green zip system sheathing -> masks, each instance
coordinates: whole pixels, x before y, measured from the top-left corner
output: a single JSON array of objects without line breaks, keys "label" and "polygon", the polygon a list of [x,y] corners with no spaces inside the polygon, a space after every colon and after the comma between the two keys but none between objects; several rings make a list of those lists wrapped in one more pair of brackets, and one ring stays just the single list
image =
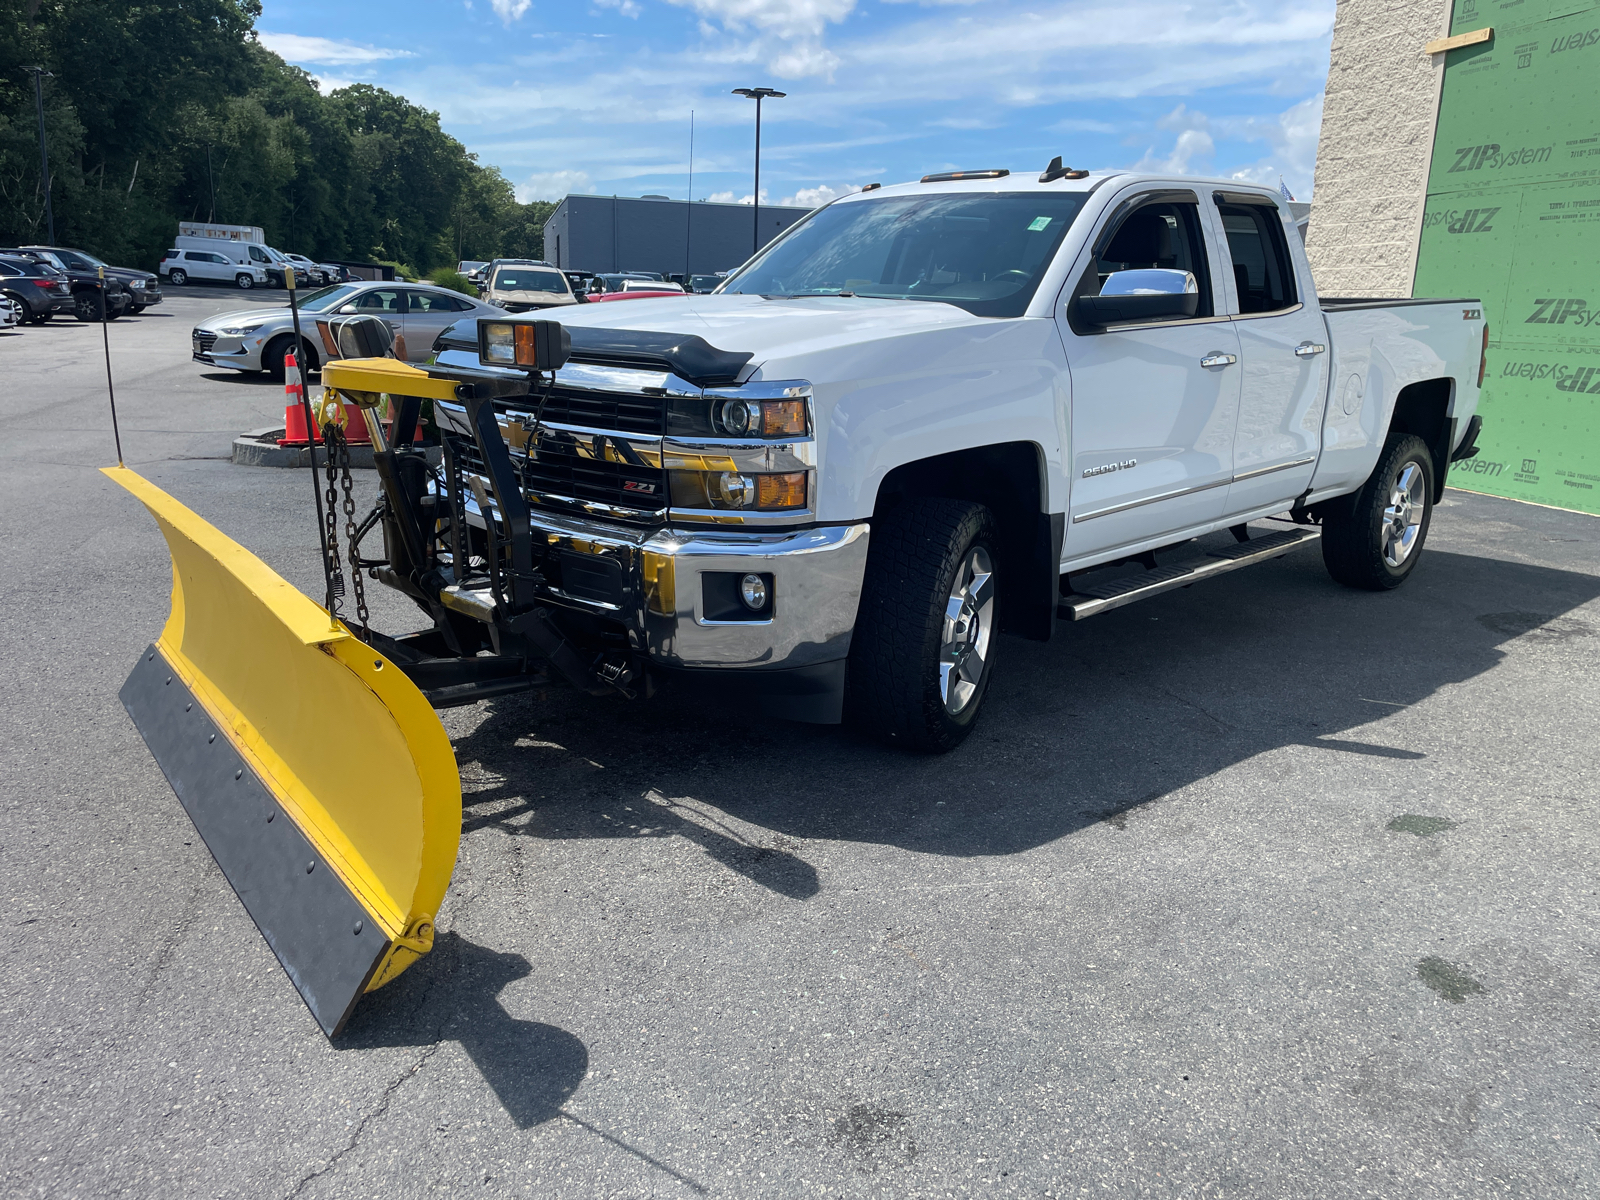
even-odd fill
[{"label": "green zip system sheathing", "polygon": [[1491,26],[1491,40],[1450,52],[1445,68],[1413,293],[1417,296],[1481,296],[1492,331],[1480,410],[1485,420],[1478,457],[1450,470],[1452,486],[1600,514],[1600,4],[1558,0],[1456,0],[1449,32],[1454,36]]}]

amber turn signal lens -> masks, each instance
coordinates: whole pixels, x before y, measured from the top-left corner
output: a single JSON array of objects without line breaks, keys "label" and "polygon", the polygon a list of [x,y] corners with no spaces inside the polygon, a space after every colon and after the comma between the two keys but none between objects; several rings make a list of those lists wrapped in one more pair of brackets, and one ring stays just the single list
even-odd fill
[{"label": "amber turn signal lens", "polygon": [[762,404],[764,436],[803,435],[807,432],[806,407],[804,400],[775,401]]},{"label": "amber turn signal lens", "polygon": [[531,324],[519,324],[514,327],[515,349],[515,360],[518,365],[531,367],[539,365],[535,340],[536,328]]},{"label": "amber turn signal lens", "polygon": [[803,508],[806,503],[806,472],[794,472],[781,474],[766,474],[755,476],[757,487],[757,508],[763,510]]}]

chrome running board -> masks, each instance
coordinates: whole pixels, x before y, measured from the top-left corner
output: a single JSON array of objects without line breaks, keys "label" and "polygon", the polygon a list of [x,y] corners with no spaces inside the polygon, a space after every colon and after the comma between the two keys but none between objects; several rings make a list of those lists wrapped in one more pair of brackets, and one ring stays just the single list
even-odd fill
[{"label": "chrome running board", "polygon": [[1321,539],[1321,527],[1299,526],[1292,530],[1270,533],[1185,563],[1159,567],[1083,588],[1063,597],[1057,607],[1057,618],[1077,621],[1181,587],[1281,556],[1298,547]]}]

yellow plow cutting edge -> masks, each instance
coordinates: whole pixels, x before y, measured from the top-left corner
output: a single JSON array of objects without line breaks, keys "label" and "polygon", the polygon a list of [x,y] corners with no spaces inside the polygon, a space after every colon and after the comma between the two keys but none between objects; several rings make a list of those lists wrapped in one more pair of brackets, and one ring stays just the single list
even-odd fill
[{"label": "yellow plow cutting edge", "polygon": [[207,846],[326,1035],[336,1036],[362,994],[390,981],[432,946],[435,919],[457,858],[461,824],[461,786],[449,738],[423,694],[401,671],[242,547],[133,471],[119,467],[104,472],[145,504],[167,539],[174,571],[171,615],[157,642],[146,650],[121,692],[122,701]]}]

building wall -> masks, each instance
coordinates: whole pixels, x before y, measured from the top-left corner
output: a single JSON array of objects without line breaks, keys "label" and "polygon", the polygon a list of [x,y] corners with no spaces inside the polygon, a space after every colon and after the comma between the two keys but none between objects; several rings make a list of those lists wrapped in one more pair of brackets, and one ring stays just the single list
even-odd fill
[{"label": "building wall", "polygon": [[1448,0],[1338,0],[1314,184],[1315,213],[1307,233],[1307,252],[1319,292],[1326,296],[1410,296],[1427,187],[1445,56],[1424,54],[1424,43],[1445,35],[1451,9]]},{"label": "building wall", "polygon": [[[756,209],[749,205],[578,195],[564,197],[544,227],[545,252],[550,261],[563,269],[596,272],[627,271],[656,271],[665,274],[706,274],[734,269],[752,255]],[[763,246],[813,210],[795,207],[762,206],[758,212]]]}]

